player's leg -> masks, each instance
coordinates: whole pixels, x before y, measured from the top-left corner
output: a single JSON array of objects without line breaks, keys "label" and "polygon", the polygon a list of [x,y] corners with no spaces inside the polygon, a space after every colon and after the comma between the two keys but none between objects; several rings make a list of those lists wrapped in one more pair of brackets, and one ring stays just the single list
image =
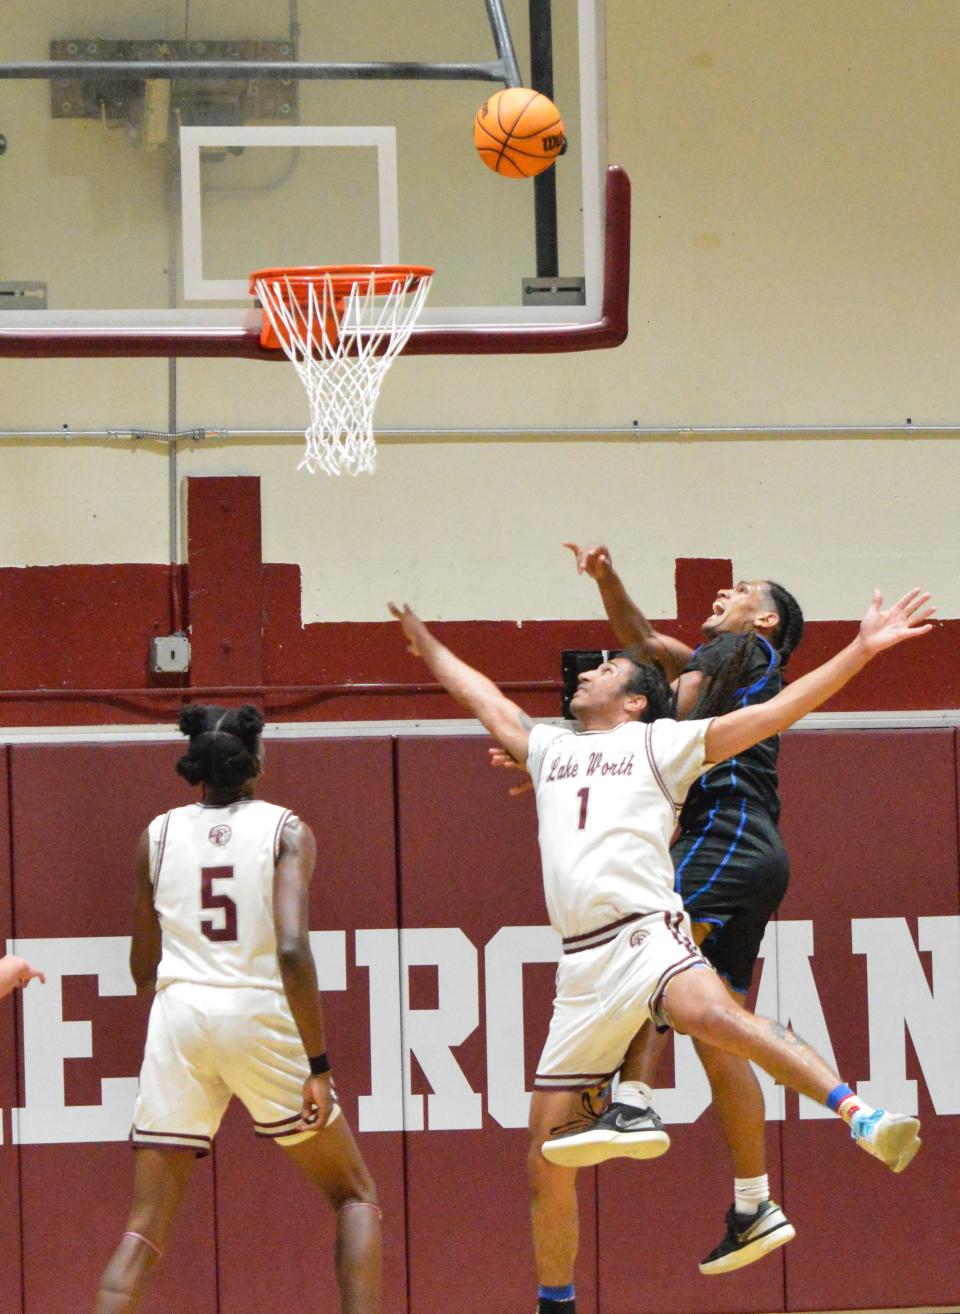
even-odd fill
[{"label": "player's leg", "polygon": [[[699,1264],[699,1271],[707,1275],[718,1275],[734,1271],[760,1259],[794,1238],[796,1231],[779,1205],[771,1198],[765,1158],[765,1106],[762,1092],[750,1062],[695,1038],[694,1045],[709,1079],[713,1102],[732,1159],[734,1171],[734,1202],[727,1211],[724,1236]],[[736,1007],[743,1007],[742,996],[726,986]]]},{"label": "player's leg", "polygon": [[335,1262],[342,1314],[377,1314],[380,1309],[381,1271],[381,1212],[378,1205],[376,1188],[345,1118],[340,1114],[317,1132],[298,1142],[281,1146],[307,1180],[320,1191],[336,1213],[336,1235]]},{"label": "player's leg", "polygon": [[898,1172],[906,1168],[919,1147],[919,1122],[915,1118],[874,1110],[857,1098],[815,1051],[781,1023],[753,1014],[734,1003],[716,975],[703,969],[681,970],[667,982],[662,1001],[652,1000],[655,1010],[659,1003],[663,1017],[677,1030],[741,1058],[758,1063],[780,1083],[834,1109],[850,1126],[857,1144]]},{"label": "player's leg", "polygon": [[172,1224],[183,1197],[197,1153],[207,1154],[231,1094],[209,1063],[208,1022],[204,990],[215,989],[174,984],[159,992],[152,1003],[131,1138],[134,1149],[134,1198],[125,1233],[103,1275],[94,1314],[130,1314],[137,1310],[157,1260],[165,1249]]},{"label": "player's leg", "polygon": [[276,1141],[336,1212],[337,1234],[334,1256],[342,1314],[377,1314],[380,1308],[381,1254],[380,1214],[375,1187],[345,1118],[336,1103],[324,1127],[306,1132],[299,1130],[304,1085],[309,1069],[300,1037],[285,998],[279,993],[259,990],[235,991],[235,1012],[218,1019],[216,1042],[218,1067],[233,1093],[242,1101],[253,1118],[256,1135]]},{"label": "player's leg", "polygon": [[[729,1150],[736,1179],[758,1177],[766,1172],[765,1149],[765,1105],[762,1090],[749,1062],[695,1038],[694,1047],[709,1079],[713,1104]],[[728,986],[733,1002],[742,1009],[742,998]]]},{"label": "player's leg", "polygon": [[536,1270],[540,1293],[539,1310],[553,1314],[554,1309],[566,1313],[574,1309],[572,1294],[575,1264],[579,1242],[579,1226],[575,1169],[562,1167],[547,1160],[542,1153],[543,1144],[555,1130],[575,1120],[582,1107],[582,1098],[596,1098],[600,1092],[556,1091],[535,1090],[532,1097],[529,1121],[530,1140],[527,1160],[531,1223]]},{"label": "player's leg", "polygon": [[154,1266],[166,1248],[171,1229],[187,1188],[195,1157],[194,1151],[145,1148],[136,1151],[134,1194],[124,1233],[102,1276],[93,1309],[95,1314],[133,1314],[138,1308]]},{"label": "player's leg", "polygon": [[548,1035],[537,1066],[529,1120],[528,1175],[532,1231],[538,1281],[538,1314],[575,1314],[574,1270],[579,1240],[575,1168],[547,1160],[545,1143],[567,1129],[595,1124],[600,1096],[621,1063],[629,1041],[644,1016],[645,1007],[637,992],[628,988],[623,998],[614,998],[606,989],[608,983],[615,989],[639,952],[624,941],[639,925],[603,927],[598,934],[610,933],[610,937],[587,949],[565,947],[557,969],[556,992]]}]

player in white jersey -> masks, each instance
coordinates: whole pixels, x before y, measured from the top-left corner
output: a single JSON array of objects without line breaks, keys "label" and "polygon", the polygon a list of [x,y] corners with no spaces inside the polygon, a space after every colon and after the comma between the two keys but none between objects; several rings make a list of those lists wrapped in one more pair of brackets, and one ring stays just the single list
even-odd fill
[{"label": "player in white jersey", "polygon": [[93,1314],[129,1314],[138,1309],[153,1267],[162,1253],[197,1157],[206,1155],[231,1097],[236,1095],[250,1111],[256,1134],[276,1141],[337,1212],[336,1262],[341,1314],[377,1314],[380,1309],[380,1217],[375,1188],[334,1094],[307,922],[308,899],[316,846],[311,830],[290,811],[254,798],[254,784],[262,763],[260,714],[253,708],[185,707],[179,723],[191,746],[176,768],[191,784],[203,784],[203,800],[157,817],[139,839],[136,863],[136,905],[130,968],[139,992],[155,991],[130,1142],[136,1150],[134,1196],[127,1228],[102,1277]]},{"label": "player in white jersey", "polygon": [[[779,1082],[831,1108],[846,1121],[857,1144],[898,1173],[908,1166],[920,1146],[918,1119],[870,1108],[809,1047],[780,1023],[750,1013],[735,1002],[690,938],[690,925],[674,883],[668,844],[688,787],[707,768],[786,728],[834,694],[879,652],[931,631],[929,596],[914,589],[886,612],[877,593],[855,639],[841,652],[770,699],[709,720],[674,721],[664,715],[672,703],[665,676],[657,664],[620,655],[581,675],[571,706],[582,731],[536,725],[486,677],[453,655],[408,608],[390,608],[403,627],[411,652],[422,658],[440,684],[475,715],[516,761],[527,765],[536,790],[545,891],[550,920],[564,941],[550,1030],[537,1070],[531,1106],[529,1171],[533,1239],[540,1290],[538,1314],[576,1314],[573,1278],[578,1230],[574,1167],[563,1166],[562,1139],[550,1135],[576,1114],[580,1102],[596,1096],[621,1064],[631,1039],[647,1017],[759,1064]],[[650,1157],[651,1145],[641,1140],[637,1157]]]}]

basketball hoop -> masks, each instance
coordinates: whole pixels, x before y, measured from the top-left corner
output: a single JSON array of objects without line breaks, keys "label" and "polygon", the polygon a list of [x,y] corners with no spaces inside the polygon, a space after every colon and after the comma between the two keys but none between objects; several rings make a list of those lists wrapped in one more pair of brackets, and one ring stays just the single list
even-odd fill
[{"label": "basketball hoop", "polygon": [[263,307],[264,320],[259,342],[266,348],[282,349],[293,364],[307,392],[311,422],[305,433],[306,451],[298,467],[330,474],[373,472],[376,455],[372,416],[385,374],[406,343],[426,299],[434,269],[419,266],[351,265],[347,266],[284,267],[258,270],[250,275],[250,291]]}]

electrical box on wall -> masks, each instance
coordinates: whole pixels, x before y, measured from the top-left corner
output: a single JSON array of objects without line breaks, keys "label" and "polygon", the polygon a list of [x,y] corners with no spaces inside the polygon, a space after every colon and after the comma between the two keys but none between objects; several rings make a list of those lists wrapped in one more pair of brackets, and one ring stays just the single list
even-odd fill
[{"label": "electrical box on wall", "polygon": [[150,647],[150,668],[153,673],[184,673],[189,670],[190,660],[190,641],[184,633],[176,634],[152,639]]}]

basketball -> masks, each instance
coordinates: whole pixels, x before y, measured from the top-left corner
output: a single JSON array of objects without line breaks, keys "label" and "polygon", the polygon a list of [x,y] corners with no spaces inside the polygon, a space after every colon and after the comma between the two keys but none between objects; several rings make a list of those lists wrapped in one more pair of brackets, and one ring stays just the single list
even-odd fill
[{"label": "basketball", "polygon": [[546,96],[527,88],[508,88],[489,98],[478,110],[474,122],[474,143],[480,159],[493,171],[508,178],[532,177],[546,170],[565,149],[566,141],[563,121],[558,107]]}]

